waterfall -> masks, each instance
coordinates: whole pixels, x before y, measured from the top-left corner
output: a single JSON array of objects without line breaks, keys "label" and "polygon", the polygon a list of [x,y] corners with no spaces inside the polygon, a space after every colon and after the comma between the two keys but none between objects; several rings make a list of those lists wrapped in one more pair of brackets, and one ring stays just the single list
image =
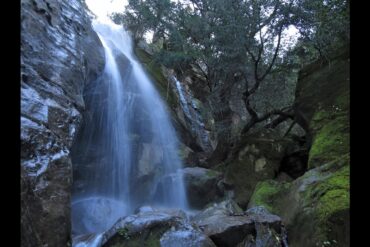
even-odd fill
[{"label": "waterfall", "polygon": [[198,111],[198,108],[194,102],[193,96],[189,93],[187,93],[181,85],[180,81],[173,75],[171,79],[175,82],[176,88],[180,101],[181,108],[188,123],[190,124],[191,132],[198,142],[203,149],[208,152],[212,152],[212,145],[209,137],[209,133],[205,130],[205,126],[204,121],[202,117]]},{"label": "waterfall", "polygon": [[[133,54],[133,45],[128,33],[119,26],[112,23],[105,23],[94,21],[93,26],[100,39],[105,51],[105,70],[98,80],[87,85],[84,95],[86,106],[83,123],[72,149],[73,175],[74,179],[72,198],[72,234],[76,235],[80,234],[97,233],[105,231],[120,217],[134,213],[135,208],[147,204],[165,207],[188,208],[183,181],[179,172],[182,164],[178,154],[178,140],[165,106],[154,86]],[[170,180],[171,176],[178,178]],[[178,173],[175,177],[170,175]]]}]

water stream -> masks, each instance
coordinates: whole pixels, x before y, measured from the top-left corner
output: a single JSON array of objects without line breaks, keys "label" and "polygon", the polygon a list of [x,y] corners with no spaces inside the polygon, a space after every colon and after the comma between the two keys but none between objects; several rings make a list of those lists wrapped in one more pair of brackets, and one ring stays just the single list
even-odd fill
[{"label": "water stream", "polygon": [[129,34],[120,27],[112,23],[103,23],[95,21],[93,26],[101,41],[105,51],[105,67],[104,72],[98,80],[87,85],[84,95],[86,106],[83,123],[72,149],[73,174],[74,178],[72,200],[72,232],[73,236],[102,232],[108,229],[119,217],[132,214],[137,207],[144,205],[150,205],[186,209],[187,203],[183,181],[178,179],[171,181],[168,175],[175,173],[183,166],[178,156],[178,139],[169,118],[165,104],[133,54],[133,45]]}]

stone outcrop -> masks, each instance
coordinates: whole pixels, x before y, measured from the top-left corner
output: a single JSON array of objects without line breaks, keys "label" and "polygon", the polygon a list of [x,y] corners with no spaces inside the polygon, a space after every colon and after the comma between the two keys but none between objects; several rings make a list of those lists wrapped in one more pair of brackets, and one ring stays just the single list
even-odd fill
[{"label": "stone outcrop", "polygon": [[209,207],[194,216],[189,221],[183,211],[179,210],[163,209],[158,209],[147,206],[141,207],[136,214],[124,217],[120,219],[108,230],[99,234],[90,234],[74,237],[73,246],[92,246],[96,247],[105,246],[113,246],[117,247],[121,246],[130,247],[138,246],[185,247],[243,246],[256,247],[287,247],[286,231],[279,217],[270,213],[263,207],[255,207],[244,212],[239,208],[235,202],[228,200]]},{"label": "stone outcrop", "polygon": [[257,184],[249,206],[263,205],[276,214],[280,215],[287,226],[289,234],[290,246],[306,247],[311,246],[349,246],[349,131],[349,66],[348,49],[342,49],[328,61],[318,61],[308,66],[302,70],[298,81],[295,108],[298,121],[308,131],[311,141],[308,163],[308,171],[302,176],[292,182],[263,181]]},{"label": "stone outcrop", "polygon": [[289,138],[280,138],[278,132],[274,130],[265,130],[245,136],[239,146],[235,148],[235,157],[229,161],[224,165],[224,178],[222,182],[227,189],[234,191],[234,200],[241,206],[245,208],[246,207],[256,185],[260,181],[275,178],[280,170],[280,166],[282,161],[285,156],[299,148],[298,144],[294,142]]},{"label": "stone outcrop", "polygon": [[216,204],[194,216],[193,222],[201,228],[206,235],[210,237],[217,246],[254,246],[259,247],[286,246],[286,234],[283,226],[280,217],[271,214],[264,207],[256,207],[243,212],[231,201],[227,201],[219,204]]},{"label": "stone outcrop", "polygon": [[70,202],[72,178],[72,166],[69,154],[70,148],[81,121],[81,113],[84,108],[83,91],[86,84],[96,79],[104,67],[104,53],[97,35],[92,30],[90,20],[84,8],[82,1],[76,0],[67,1],[45,0],[21,0],[21,7],[21,160],[22,202],[21,209],[22,229],[21,238],[22,246],[66,246],[70,238]]}]

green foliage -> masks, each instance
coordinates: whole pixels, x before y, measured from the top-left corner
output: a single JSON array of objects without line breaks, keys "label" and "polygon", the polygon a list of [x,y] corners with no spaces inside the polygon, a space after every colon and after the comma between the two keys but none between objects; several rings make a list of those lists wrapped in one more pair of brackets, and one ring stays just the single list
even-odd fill
[{"label": "green foliage", "polygon": [[[166,66],[182,71],[191,63],[198,65],[206,75],[209,80],[218,79],[224,79],[238,71],[244,71],[248,69],[248,64],[255,62],[251,60],[252,52],[263,63],[270,61],[276,47],[275,40],[282,28],[290,25],[287,13],[290,4],[276,0],[249,1],[193,0],[175,3],[168,0],[157,0],[135,1],[131,0],[124,14],[114,14],[113,19],[117,22],[123,22],[125,26],[133,32],[135,37],[141,37],[149,31],[154,33],[153,42],[163,40],[163,47],[157,54],[157,60]],[[261,34],[263,27],[265,34]],[[258,54],[261,48],[262,52]]]},{"label": "green foliage", "polygon": [[[158,61],[168,67],[183,71],[191,63],[199,65],[209,80],[216,84],[213,80],[224,80],[238,71],[249,74],[255,74],[261,79],[266,71],[269,75],[268,67],[271,65],[275,68],[285,65],[300,62],[294,59],[295,54],[310,59],[319,55],[324,56],[333,48],[338,47],[349,40],[349,0],[297,0],[293,1],[265,0],[254,1],[237,0],[233,1],[215,0],[192,0],[177,2],[169,0],[130,0],[125,13],[116,13],[111,17],[115,22],[123,24],[134,33],[135,40],[141,38],[148,32],[154,32],[153,43],[161,41],[162,46],[156,55]],[[279,58],[283,57],[289,49],[281,53],[281,49],[276,42],[281,33],[288,25],[293,25],[298,28],[302,36],[301,41],[293,52],[289,54],[290,60],[274,59],[275,51],[280,52]]]},{"label": "green foliage", "polygon": [[[293,12],[296,21],[295,25],[300,31],[302,38],[306,45],[305,49],[308,50],[314,48],[315,52],[311,52],[311,54],[316,53],[316,56],[320,56],[325,58],[334,50],[349,42],[349,0],[299,0],[295,6]],[[313,48],[308,48],[310,46]]]},{"label": "green foliage", "polygon": [[[211,93],[221,88],[229,91],[233,84],[243,82],[243,98],[247,111],[253,118],[249,121],[252,125],[260,121],[270,121],[274,119],[262,118],[269,115],[272,109],[289,109],[293,102],[297,72],[303,63],[311,62],[319,57],[328,59],[330,52],[349,42],[349,5],[347,0],[290,0],[286,1],[274,0],[235,0],[231,1],[217,0],[192,0],[182,1],[160,0],[130,0],[124,13],[113,15],[113,19],[118,23],[122,23],[133,32],[136,41],[142,38],[149,33],[153,33],[154,61],[174,70],[176,74],[184,75],[193,68],[197,69],[204,80],[199,80]],[[291,25],[298,28],[301,35],[299,42],[294,46],[287,46],[287,36],[286,32]]]}]

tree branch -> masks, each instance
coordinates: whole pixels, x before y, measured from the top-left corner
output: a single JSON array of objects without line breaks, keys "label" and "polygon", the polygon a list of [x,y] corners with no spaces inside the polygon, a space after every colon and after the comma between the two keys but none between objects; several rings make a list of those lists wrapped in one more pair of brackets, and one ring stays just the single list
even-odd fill
[{"label": "tree branch", "polygon": [[283,22],[280,26],[278,34],[278,41],[277,45],[275,49],[274,55],[271,61],[271,62],[268,67],[264,74],[259,78],[261,81],[264,80],[267,75],[271,70],[274,64],[278,54],[280,48],[281,40],[282,30],[284,25]]},{"label": "tree branch", "polygon": [[[256,124],[265,120],[274,115],[277,115],[285,117],[285,119],[288,118],[294,119],[294,114],[291,112],[292,108],[288,108],[290,109],[284,111],[285,108],[279,110],[280,109],[273,110],[259,117],[258,118],[257,114],[253,115],[251,121],[243,128],[242,133],[243,134],[247,132]],[[251,112],[257,113],[252,109],[253,111]],[[248,113],[249,111],[247,107]],[[249,102],[249,100],[246,101]]]}]

